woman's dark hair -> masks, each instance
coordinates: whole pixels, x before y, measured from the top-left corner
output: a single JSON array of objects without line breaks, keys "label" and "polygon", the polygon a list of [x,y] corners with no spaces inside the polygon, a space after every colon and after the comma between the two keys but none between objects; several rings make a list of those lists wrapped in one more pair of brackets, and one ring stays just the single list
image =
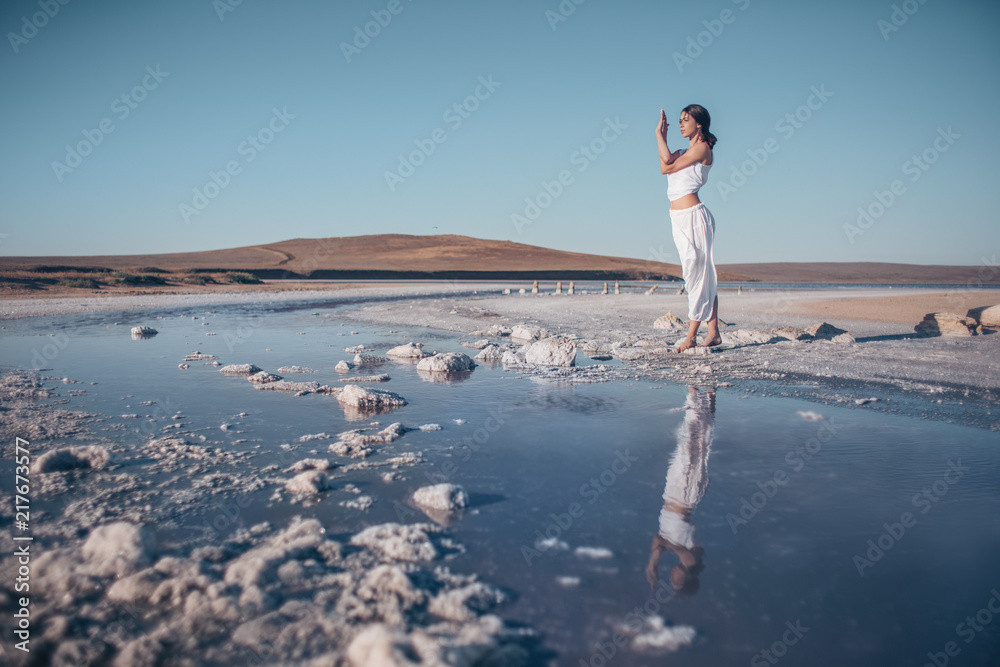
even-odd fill
[{"label": "woman's dark hair", "polygon": [[684,108],[681,112],[687,112],[701,127],[701,132],[705,140],[708,144],[710,148],[714,148],[717,138],[710,131],[711,118],[708,111],[700,105],[692,104]]}]

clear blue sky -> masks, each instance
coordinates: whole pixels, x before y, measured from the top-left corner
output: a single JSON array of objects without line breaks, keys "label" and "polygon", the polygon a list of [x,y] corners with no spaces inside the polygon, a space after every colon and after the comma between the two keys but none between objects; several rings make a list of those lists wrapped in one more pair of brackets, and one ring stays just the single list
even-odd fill
[{"label": "clear blue sky", "polygon": [[[562,1],[569,16],[558,15],[560,1],[438,2],[423,0],[276,3],[257,0],[182,0],[166,3],[8,0],[0,11],[0,75],[3,83],[0,176],[0,255],[112,254],[206,250],[312,237],[384,233],[453,233],[585,252],[676,261],[669,223],[666,177],[659,174],[654,132],[660,108],[668,110],[670,148],[686,147],[676,128],[681,108],[695,102],[708,108],[718,142],[708,184],[700,194],[717,221],[716,263],[783,261],[880,261],[976,265],[1000,253],[1000,189],[997,185],[1000,4],[994,1],[822,2],[719,0],[704,3]],[[526,215],[526,197],[547,205],[529,224],[515,225],[513,214]],[[399,164],[422,144],[412,175]],[[878,214],[857,227],[859,206]],[[910,162],[925,152],[932,164]]]}]

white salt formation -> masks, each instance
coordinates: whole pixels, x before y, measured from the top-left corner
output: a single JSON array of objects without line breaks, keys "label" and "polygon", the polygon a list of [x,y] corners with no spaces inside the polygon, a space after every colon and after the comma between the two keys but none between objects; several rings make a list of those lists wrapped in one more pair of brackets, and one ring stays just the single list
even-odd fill
[{"label": "white salt formation", "polygon": [[330,481],[327,475],[322,470],[309,470],[300,473],[286,482],[285,488],[295,496],[301,498],[313,496],[331,488]]},{"label": "white salt formation", "polygon": [[674,329],[679,329],[685,327],[683,320],[670,312],[669,312],[656,320],[653,325],[653,329],[665,329],[669,330]]},{"label": "white salt formation", "polygon": [[360,387],[353,384],[347,384],[337,395],[338,402],[358,408],[376,410],[386,408],[393,408],[406,405],[406,400],[394,393],[389,391]]},{"label": "white salt formation", "polygon": [[417,365],[417,371],[436,372],[459,372],[472,370],[476,365],[472,359],[463,353],[440,353],[433,356],[424,358],[419,361]]},{"label": "white salt formation", "polygon": [[425,357],[429,354],[422,349],[422,344],[410,342],[406,344],[395,347],[386,352],[386,356],[391,358],[412,359],[419,359]]},{"label": "white salt formation", "polygon": [[158,332],[157,330],[151,327],[145,326],[137,326],[131,328],[131,336],[136,337],[143,337],[156,335]]},{"label": "white salt formation", "polygon": [[45,473],[63,471],[81,468],[100,469],[106,466],[111,458],[106,448],[98,446],[73,446],[46,452],[35,459],[31,467],[31,473]]},{"label": "white salt formation", "polygon": [[261,371],[247,376],[247,380],[252,383],[259,384],[263,384],[278,381],[282,379],[281,376],[264,371]]},{"label": "white salt formation", "polygon": [[353,360],[354,366],[369,365],[375,365],[384,363],[388,361],[386,357],[370,354],[358,353]]},{"label": "white salt formation", "polygon": [[523,324],[512,326],[510,337],[514,339],[525,340],[537,340],[548,337],[550,333],[545,329],[540,327]]},{"label": "white salt formation", "polygon": [[262,369],[253,364],[229,364],[218,369],[218,372],[229,375],[246,375],[248,376],[262,371]]},{"label": "white salt formation", "polygon": [[461,486],[448,483],[434,485],[420,488],[413,495],[413,502],[419,506],[432,509],[447,511],[456,511],[466,508],[469,502],[468,495]]},{"label": "white salt formation", "polygon": [[566,367],[575,366],[576,347],[574,342],[560,337],[550,337],[527,344],[521,349],[526,363],[541,366],[553,366]]}]

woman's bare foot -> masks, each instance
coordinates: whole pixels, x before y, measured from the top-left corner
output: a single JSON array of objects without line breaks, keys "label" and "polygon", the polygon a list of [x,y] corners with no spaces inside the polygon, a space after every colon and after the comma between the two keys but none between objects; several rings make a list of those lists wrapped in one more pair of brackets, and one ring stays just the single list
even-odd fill
[{"label": "woman's bare foot", "polygon": [[705,342],[704,342],[698,346],[709,347],[721,345],[722,341],[721,336],[717,333],[713,336],[706,336]]},{"label": "woman's bare foot", "polygon": [[679,343],[675,349],[675,352],[679,353],[684,351],[696,345],[696,338],[692,336],[687,336],[684,340]]}]

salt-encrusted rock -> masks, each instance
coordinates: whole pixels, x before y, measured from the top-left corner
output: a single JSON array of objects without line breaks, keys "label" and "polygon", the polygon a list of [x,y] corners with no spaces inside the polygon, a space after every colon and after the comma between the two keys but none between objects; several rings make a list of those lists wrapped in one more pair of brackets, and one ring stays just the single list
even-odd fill
[{"label": "salt-encrusted rock", "polygon": [[456,372],[472,370],[476,365],[472,359],[463,353],[455,353],[440,353],[433,356],[424,358],[419,361],[417,365],[417,371],[440,372]]},{"label": "salt-encrusted rock", "polygon": [[522,324],[512,326],[510,337],[514,339],[533,341],[548,337],[549,333],[546,329],[536,326]]},{"label": "salt-encrusted rock", "polygon": [[330,481],[326,473],[320,470],[310,470],[300,473],[286,482],[285,487],[288,491],[296,496],[303,497],[314,496],[321,492],[330,488]]},{"label": "salt-encrusted rock", "polygon": [[387,362],[388,358],[372,354],[358,353],[353,360],[354,366],[369,365],[375,365]]},{"label": "salt-encrusted rock", "polygon": [[790,340],[806,340],[812,337],[805,330],[789,326],[783,326],[772,329],[771,333],[778,337]]},{"label": "salt-encrusted rock", "polygon": [[354,368],[354,364],[343,360],[340,360],[335,367],[335,371],[343,373],[344,372],[349,372]]},{"label": "salt-encrusted rock", "polygon": [[386,352],[386,356],[390,358],[415,359],[420,359],[429,355],[422,348],[422,344],[410,342],[406,344],[394,347]]},{"label": "salt-encrusted rock", "polygon": [[942,312],[926,314],[923,320],[914,327],[915,332],[923,336],[972,336],[978,323],[971,317],[963,317],[953,313]]},{"label": "salt-encrusted rock", "polygon": [[971,317],[977,321],[980,326],[994,328],[1000,327],[1000,305],[993,306],[975,308],[968,311],[967,316]]},{"label": "salt-encrusted rock", "polygon": [[117,522],[96,527],[81,548],[81,554],[90,571],[100,576],[119,575],[129,574],[150,564],[155,547],[155,536],[146,527],[126,522]]},{"label": "salt-encrusted rock", "polygon": [[297,473],[312,470],[317,470],[322,471],[327,470],[333,467],[333,465],[328,459],[314,459],[310,458],[301,460],[292,465],[289,470]]},{"label": "salt-encrusted rock", "polygon": [[229,375],[245,375],[247,376],[261,372],[262,369],[253,364],[229,364],[218,369],[218,372]]},{"label": "salt-encrusted rock", "polygon": [[775,338],[774,334],[754,329],[740,329],[730,332],[728,331],[720,333],[724,344],[731,345],[764,344],[769,342]]},{"label": "salt-encrusted rock", "polygon": [[277,371],[279,373],[294,374],[301,373],[315,373],[319,371],[306,367],[302,367],[295,365],[291,366],[283,366],[278,368]]},{"label": "salt-encrusted rock", "polygon": [[365,433],[363,429],[357,429],[339,433],[338,440],[329,446],[329,450],[337,455],[355,458],[365,458],[373,452],[371,445],[376,444],[384,444],[394,441],[403,435],[408,429],[398,422],[389,425],[377,433]]},{"label": "salt-encrusted rock", "polygon": [[457,511],[467,507],[469,500],[466,492],[461,486],[448,483],[444,483],[419,488],[413,495],[413,500],[418,506],[434,509],[448,511]]},{"label": "salt-encrusted rock", "polygon": [[472,349],[481,350],[492,344],[489,340],[484,338],[476,341],[464,341],[460,343],[464,347]]},{"label": "salt-encrusted rock", "polygon": [[134,337],[143,337],[156,335],[158,332],[157,330],[151,327],[145,326],[137,326],[131,328],[131,335]]},{"label": "salt-encrusted rock", "polygon": [[825,322],[821,322],[810,326],[805,329],[805,332],[817,339],[832,339],[837,336],[848,332],[847,331]]},{"label": "salt-encrusted rock", "polygon": [[497,344],[491,344],[481,349],[479,353],[475,355],[474,360],[487,363],[496,363],[501,361],[505,350]]},{"label": "salt-encrusted rock", "polygon": [[631,647],[635,650],[642,652],[653,650],[661,653],[665,651],[672,652],[676,651],[682,646],[689,646],[696,637],[696,632],[693,627],[685,625],[666,626],[662,618],[658,615],[644,616],[638,633],[632,638]]},{"label": "salt-encrusted rock", "polygon": [[512,328],[507,326],[494,324],[482,329],[468,333],[470,337],[475,337],[498,338],[512,335]]},{"label": "salt-encrusted rock", "polygon": [[856,342],[855,338],[848,332],[845,332],[834,336],[830,339],[832,342],[844,344],[852,344]]},{"label": "salt-encrusted rock", "polygon": [[344,351],[351,354],[357,354],[361,353],[365,350],[365,346],[362,344],[350,347],[344,347]]},{"label": "salt-encrusted rock", "polygon": [[393,392],[362,387],[352,384],[347,384],[337,396],[339,402],[363,409],[376,409],[406,406],[406,400]]},{"label": "salt-encrusted rock", "polygon": [[110,461],[110,455],[104,447],[96,446],[71,446],[71,447],[52,450],[38,456],[32,464],[31,471],[35,473],[43,473],[63,471],[80,468],[101,469]]},{"label": "salt-encrusted rock", "polygon": [[203,354],[199,351],[195,351],[189,354],[184,357],[183,361],[187,361],[208,360],[216,359],[216,355],[207,354]]},{"label": "salt-encrusted rock", "polygon": [[564,367],[575,366],[576,347],[574,342],[563,338],[553,337],[536,341],[527,346],[524,352],[524,358],[526,363],[543,366],[555,366]]},{"label": "salt-encrusted rock", "polygon": [[395,523],[387,523],[369,527],[350,538],[350,545],[364,546],[380,553],[387,558],[403,561],[431,561],[438,557],[438,551],[427,534],[440,531],[435,525],[426,523],[406,525]]},{"label": "salt-encrusted rock", "polygon": [[248,376],[247,380],[252,383],[259,384],[264,384],[278,381],[282,379],[282,377],[265,371],[261,371]]},{"label": "salt-encrusted rock", "polygon": [[460,623],[470,622],[476,619],[478,615],[505,601],[506,597],[502,592],[494,587],[477,581],[462,587],[448,591],[443,591],[433,598],[428,605],[428,612],[444,619]]},{"label": "salt-encrusted rock", "polygon": [[525,356],[521,350],[516,350],[508,349],[503,351],[501,358],[501,362],[504,367],[517,367],[526,365]]},{"label": "salt-encrusted rock", "polygon": [[387,382],[392,378],[387,374],[375,374],[377,375],[357,376],[343,378],[339,381],[346,383],[357,383],[380,382]]},{"label": "salt-encrusted rock", "polygon": [[683,328],[685,325],[682,319],[669,312],[662,316],[655,321],[653,325],[653,329],[674,329]]},{"label": "salt-encrusted rock", "polygon": [[309,382],[297,382],[285,380],[278,380],[254,385],[255,389],[262,390],[279,391],[297,393],[319,393],[322,388],[318,382],[311,381]]}]

